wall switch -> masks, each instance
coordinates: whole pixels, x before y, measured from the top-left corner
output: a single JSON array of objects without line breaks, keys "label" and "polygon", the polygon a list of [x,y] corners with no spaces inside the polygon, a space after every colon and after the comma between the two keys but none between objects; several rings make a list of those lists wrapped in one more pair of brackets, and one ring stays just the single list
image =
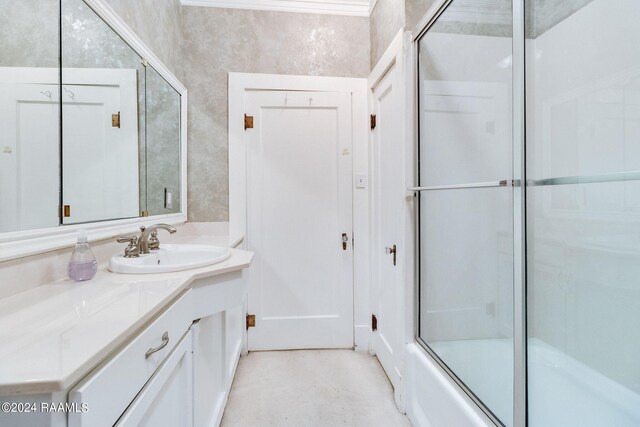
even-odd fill
[{"label": "wall switch", "polygon": [[356,188],[359,189],[363,189],[367,188],[368,181],[367,174],[356,174]]},{"label": "wall switch", "polygon": [[167,190],[167,188],[165,188],[165,209],[171,209],[173,208],[172,203],[172,193]]}]

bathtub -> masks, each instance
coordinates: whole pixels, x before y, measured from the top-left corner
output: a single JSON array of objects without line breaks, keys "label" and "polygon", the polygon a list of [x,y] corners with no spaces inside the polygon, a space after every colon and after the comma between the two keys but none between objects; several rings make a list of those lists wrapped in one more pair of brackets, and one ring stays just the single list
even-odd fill
[{"label": "bathtub", "polygon": [[[529,367],[528,371],[529,391],[529,427],[640,427],[640,395],[608,378],[555,348],[538,339],[528,339]],[[418,344],[412,344],[407,347],[405,395],[407,414],[415,427],[460,427],[493,426],[491,421]],[[506,425],[511,425],[511,377],[506,374],[505,364],[512,370],[512,341],[503,339],[487,339],[443,342],[432,343],[432,348],[446,359],[449,367],[459,374],[476,393]],[[472,357],[481,361],[483,369],[471,371],[465,360]]]}]

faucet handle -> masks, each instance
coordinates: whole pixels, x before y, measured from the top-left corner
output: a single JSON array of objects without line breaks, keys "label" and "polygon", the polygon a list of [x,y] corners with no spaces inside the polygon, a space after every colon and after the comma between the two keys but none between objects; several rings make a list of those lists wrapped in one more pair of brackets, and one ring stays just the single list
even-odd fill
[{"label": "faucet handle", "polygon": [[148,243],[149,250],[158,250],[160,247],[160,242],[158,238],[158,233],[157,229],[154,229],[150,234],[149,238]]},{"label": "faucet handle", "polygon": [[140,251],[138,244],[138,237],[134,235],[128,236],[121,236],[117,238],[117,243],[129,243],[129,245],[125,248],[124,253],[125,258],[130,258],[139,257]]},{"label": "faucet handle", "polygon": [[130,243],[135,241],[137,244],[138,237],[134,235],[129,235],[125,236],[121,236],[117,237],[117,242],[120,243]]}]

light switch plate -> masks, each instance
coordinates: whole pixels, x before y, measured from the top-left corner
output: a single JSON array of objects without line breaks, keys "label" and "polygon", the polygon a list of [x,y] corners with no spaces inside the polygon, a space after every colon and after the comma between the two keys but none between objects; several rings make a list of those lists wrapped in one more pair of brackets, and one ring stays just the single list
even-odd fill
[{"label": "light switch plate", "polygon": [[368,179],[367,174],[356,174],[356,188],[359,189],[363,189],[367,188],[368,183]]}]

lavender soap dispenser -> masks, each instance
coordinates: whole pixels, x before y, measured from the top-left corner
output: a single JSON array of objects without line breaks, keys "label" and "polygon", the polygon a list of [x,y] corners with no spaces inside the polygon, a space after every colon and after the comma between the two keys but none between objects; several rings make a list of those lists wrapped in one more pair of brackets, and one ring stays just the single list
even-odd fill
[{"label": "lavender soap dispenser", "polygon": [[76,246],[69,262],[67,271],[69,278],[75,281],[86,281],[91,279],[97,274],[97,261],[88,243],[86,230],[80,230],[78,233],[78,238]]}]

